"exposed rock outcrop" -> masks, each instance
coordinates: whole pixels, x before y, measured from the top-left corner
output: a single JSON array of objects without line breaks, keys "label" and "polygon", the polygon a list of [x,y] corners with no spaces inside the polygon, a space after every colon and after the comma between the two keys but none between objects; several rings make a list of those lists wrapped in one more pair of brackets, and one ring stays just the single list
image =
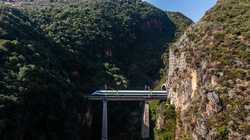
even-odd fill
[{"label": "exposed rock outcrop", "polygon": [[250,12],[250,4],[248,0],[219,0],[216,6],[210,10],[200,22],[190,27],[180,39],[170,48],[169,61],[168,85],[170,89],[170,95],[171,103],[175,105],[177,113],[177,120],[176,139],[186,138],[198,140],[205,139],[209,140],[226,139],[236,140],[249,139],[250,131],[250,122],[249,118],[250,114],[249,108],[250,102],[250,34],[250,22],[249,18]]}]

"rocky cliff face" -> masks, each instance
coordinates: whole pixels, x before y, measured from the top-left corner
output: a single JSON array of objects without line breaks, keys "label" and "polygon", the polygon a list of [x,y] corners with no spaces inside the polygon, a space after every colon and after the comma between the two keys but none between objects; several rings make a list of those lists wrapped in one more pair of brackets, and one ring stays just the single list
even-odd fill
[{"label": "rocky cliff face", "polygon": [[[152,134],[152,138],[155,140],[159,140],[174,139],[175,135],[176,118],[176,114],[174,105],[169,105],[169,101],[165,102],[160,102],[156,101],[150,103],[151,113],[151,126],[153,131],[151,131],[153,135]],[[192,20],[182,14],[183,13],[166,11],[167,15],[174,24],[176,28],[175,34],[175,38],[171,42],[175,42],[193,22]],[[169,51],[168,46],[165,51],[162,55],[162,59],[165,67],[160,70],[161,72],[161,80],[157,82],[156,83],[154,89],[158,90],[166,88],[166,84],[165,84],[167,72],[169,68],[168,66],[169,60],[168,62],[169,55]]]},{"label": "rocky cliff face", "polygon": [[168,85],[170,89],[170,95],[171,103],[175,105],[177,113],[177,118],[176,139],[208,139],[212,140],[223,139],[239,140],[244,139],[250,139],[250,38],[250,22],[249,18],[250,14],[250,4],[248,0],[219,0],[215,7],[210,10],[200,22],[190,27],[178,41],[170,48],[169,56],[169,64]]}]

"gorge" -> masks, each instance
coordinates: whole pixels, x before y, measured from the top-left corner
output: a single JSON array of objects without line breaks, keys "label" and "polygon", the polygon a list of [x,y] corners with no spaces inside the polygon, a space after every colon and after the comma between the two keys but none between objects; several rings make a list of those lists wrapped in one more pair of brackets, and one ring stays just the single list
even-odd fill
[{"label": "gorge", "polygon": [[[144,90],[145,86],[149,89],[159,90],[163,84],[169,92],[169,101],[154,101],[149,103],[151,134],[151,140],[166,140],[170,139],[183,140],[250,140],[250,24],[250,0],[218,0],[217,4],[205,14],[199,22],[195,23],[181,13],[175,12],[163,11],[144,1],[138,0],[86,0],[77,3],[69,1],[53,1],[41,6],[37,4],[19,7],[6,4],[0,4],[0,140],[99,140],[101,136],[101,123],[102,103],[88,100],[83,97],[97,90],[103,89],[122,90],[127,89]],[[111,122],[109,122],[110,140],[141,140],[142,102],[112,102],[106,105],[113,108],[108,112]]]}]

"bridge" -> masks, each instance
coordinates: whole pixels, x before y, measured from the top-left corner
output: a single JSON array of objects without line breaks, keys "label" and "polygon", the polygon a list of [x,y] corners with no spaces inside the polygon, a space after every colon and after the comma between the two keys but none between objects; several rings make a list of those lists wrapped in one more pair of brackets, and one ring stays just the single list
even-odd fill
[{"label": "bridge", "polygon": [[143,115],[143,119],[141,133],[143,139],[146,139],[150,137],[149,116],[149,105],[148,101],[153,100],[166,100],[168,96],[168,94],[167,90],[163,91],[142,90],[141,90],[98,90],[100,91],[96,91],[89,96],[86,97],[90,100],[99,100],[103,102],[102,119],[102,136],[101,140],[108,140],[108,110],[107,105],[108,101],[140,101],[144,102]]}]

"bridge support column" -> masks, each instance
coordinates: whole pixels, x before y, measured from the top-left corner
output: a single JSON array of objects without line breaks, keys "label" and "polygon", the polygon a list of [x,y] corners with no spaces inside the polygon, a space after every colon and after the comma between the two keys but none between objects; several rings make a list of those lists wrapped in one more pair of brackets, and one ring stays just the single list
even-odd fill
[{"label": "bridge support column", "polygon": [[149,104],[148,102],[144,102],[143,114],[143,118],[141,132],[142,139],[145,139],[150,138],[150,127],[149,112]]},{"label": "bridge support column", "polygon": [[108,119],[107,112],[108,114],[107,110],[108,112],[107,107],[107,100],[103,100],[103,108],[102,112],[103,110],[102,115],[102,136],[101,140],[108,140]]}]

